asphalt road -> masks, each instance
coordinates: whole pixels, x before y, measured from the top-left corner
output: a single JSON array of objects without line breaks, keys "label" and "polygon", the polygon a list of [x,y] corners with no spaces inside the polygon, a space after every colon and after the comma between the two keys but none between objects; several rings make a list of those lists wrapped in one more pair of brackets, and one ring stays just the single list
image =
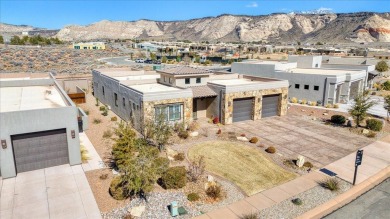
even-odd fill
[{"label": "asphalt road", "polygon": [[329,215],[323,218],[326,219],[346,219],[344,218],[353,219],[390,219],[390,178],[389,178],[383,182],[379,185],[366,193],[362,195],[347,205],[341,208]]}]

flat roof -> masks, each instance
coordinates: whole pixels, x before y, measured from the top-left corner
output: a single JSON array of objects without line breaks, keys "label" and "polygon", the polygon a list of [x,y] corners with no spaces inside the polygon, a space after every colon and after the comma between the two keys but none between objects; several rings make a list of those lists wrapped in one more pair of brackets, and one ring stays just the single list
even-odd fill
[{"label": "flat roof", "polygon": [[133,89],[134,89],[143,93],[152,93],[157,92],[174,91],[179,91],[183,89],[181,89],[157,83],[149,83],[151,84],[146,84],[134,85],[128,86]]},{"label": "flat roof", "polygon": [[53,86],[27,86],[23,87],[0,87],[0,112],[6,112],[37,109],[52,108],[63,107],[67,106],[61,95],[57,89]]},{"label": "flat roof", "polygon": [[211,83],[218,84],[226,86],[233,85],[243,85],[252,84],[267,83],[265,82],[258,81],[254,81],[247,79],[242,78],[238,79],[239,78],[235,79],[231,79],[221,80],[216,80],[208,81]]},{"label": "flat roof", "polygon": [[108,68],[104,69],[96,69],[94,70],[104,75],[115,78],[116,77],[137,76],[138,75],[159,75],[155,72],[157,71],[150,71],[138,70],[134,70],[130,68]]},{"label": "flat roof", "polygon": [[253,61],[244,61],[239,63],[246,64],[288,64],[290,63],[286,60],[280,61],[271,61],[263,60],[265,61],[261,60],[257,60]]},{"label": "flat roof", "polygon": [[115,77],[112,78],[116,79],[120,81],[131,80],[140,80],[151,79],[155,79],[160,78],[160,75],[158,74],[150,74],[148,75],[139,75],[129,76]]},{"label": "flat roof", "polygon": [[332,69],[314,68],[293,68],[285,71],[283,71],[283,72],[303,74],[309,74],[328,75],[338,75],[347,73],[356,74],[360,73],[365,70],[357,70],[339,69]]}]

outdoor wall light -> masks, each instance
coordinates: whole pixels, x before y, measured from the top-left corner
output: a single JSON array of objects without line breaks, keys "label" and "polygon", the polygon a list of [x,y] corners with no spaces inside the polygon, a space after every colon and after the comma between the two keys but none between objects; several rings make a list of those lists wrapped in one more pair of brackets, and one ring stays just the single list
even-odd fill
[{"label": "outdoor wall light", "polygon": [[1,140],[1,145],[4,150],[5,148],[6,150],[7,146],[6,140]]},{"label": "outdoor wall light", "polygon": [[75,137],[75,130],[71,130],[71,136],[73,140]]}]

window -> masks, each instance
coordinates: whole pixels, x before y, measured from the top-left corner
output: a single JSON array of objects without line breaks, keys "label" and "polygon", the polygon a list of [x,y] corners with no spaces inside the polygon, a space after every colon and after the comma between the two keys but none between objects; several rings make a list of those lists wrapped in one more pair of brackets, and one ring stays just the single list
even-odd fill
[{"label": "window", "polygon": [[133,104],[133,110],[137,109],[136,108],[136,106],[134,102]]},{"label": "window", "polygon": [[123,103],[123,107],[125,107],[125,98],[122,99]]},{"label": "window", "polygon": [[309,85],[304,85],[304,89],[307,90],[309,89]]},{"label": "window", "polygon": [[190,78],[185,78],[185,84],[190,84]]},{"label": "window", "polygon": [[315,68],[318,68],[318,64],[315,64]]},{"label": "window", "polygon": [[115,105],[116,106],[118,106],[118,97],[117,93],[114,93]]},{"label": "window", "polygon": [[298,89],[300,88],[300,84],[295,84],[295,88]]},{"label": "window", "polygon": [[171,104],[173,105],[169,105],[159,106],[155,107],[155,116],[156,120],[162,113],[166,118],[166,120],[170,121],[174,121],[181,120],[181,114],[182,104]]},{"label": "window", "polygon": [[172,79],[173,78],[169,77],[169,83],[172,84]]},{"label": "window", "polygon": [[166,82],[166,76],[163,76],[163,81]]},{"label": "window", "polygon": [[314,86],[314,90],[317,91],[319,90],[319,86]]},{"label": "window", "polygon": [[196,83],[201,83],[201,78],[196,78]]},{"label": "window", "polygon": [[131,101],[129,101],[130,111],[130,118],[134,117],[133,116],[133,111],[131,107],[132,105]]},{"label": "window", "polygon": [[139,105],[136,105],[137,112],[140,108],[139,107]]},{"label": "window", "polygon": [[102,89],[103,97],[105,94],[104,85],[103,87],[102,85]]}]

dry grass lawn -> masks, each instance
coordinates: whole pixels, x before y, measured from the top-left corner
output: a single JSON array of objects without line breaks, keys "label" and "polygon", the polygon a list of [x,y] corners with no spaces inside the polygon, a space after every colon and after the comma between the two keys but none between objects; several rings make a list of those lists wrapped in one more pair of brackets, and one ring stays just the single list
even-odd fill
[{"label": "dry grass lawn", "polygon": [[198,156],[205,155],[206,165],[206,170],[225,178],[233,182],[243,190],[248,195],[252,195],[283,183],[297,177],[292,173],[287,171],[277,165],[255,148],[242,144],[234,142],[220,141],[211,141],[196,145],[190,148],[188,155],[191,160]]}]

